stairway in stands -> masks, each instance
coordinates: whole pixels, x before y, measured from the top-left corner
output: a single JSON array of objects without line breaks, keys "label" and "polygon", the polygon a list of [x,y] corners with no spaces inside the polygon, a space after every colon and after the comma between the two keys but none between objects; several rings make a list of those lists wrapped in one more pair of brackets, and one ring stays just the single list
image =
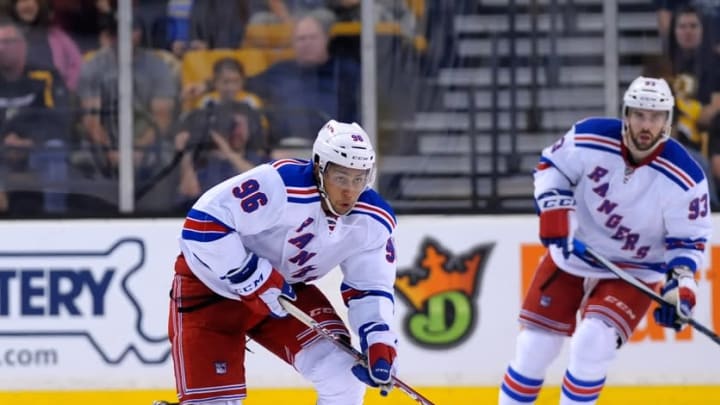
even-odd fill
[{"label": "stairway in stands", "polygon": [[[416,112],[411,120],[398,124],[391,124],[398,133],[414,137],[416,148],[411,154],[383,156],[380,164],[382,176],[381,183],[394,206],[400,209],[430,211],[447,207],[463,211],[532,211],[532,171],[541,150],[567,131],[573,123],[585,117],[604,115],[603,25],[602,0],[516,0],[515,40],[515,59],[511,54],[507,0],[482,0],[474,13],[455,16],[454,23],[460,67],[441,69],[429,82],[437,98],[430,109]],[[649,0],[619,0],[620,88],[624,88],[640,72],[644,57],[661,52],[656,30],[656,17]],[[493,62],[497,68],[497,122],[497,160],[493,160],[493,103]],[[471,132],[475,132],[476,167],[471,166]],[[534,6],[537,10],[536,33],[533,37],[531,13]],[[491,57],[494,37],[499,58],[494,62]],[[470,113],[471,95],[474,95],[475,115],[473,121]],[[510,109],[514,88],[516,110]],[[516,72],[513,87],[511,74],[513,64]],[[472,198],[473,185],[478,198]],[[536,51],[533,55],[533,39]]]}]

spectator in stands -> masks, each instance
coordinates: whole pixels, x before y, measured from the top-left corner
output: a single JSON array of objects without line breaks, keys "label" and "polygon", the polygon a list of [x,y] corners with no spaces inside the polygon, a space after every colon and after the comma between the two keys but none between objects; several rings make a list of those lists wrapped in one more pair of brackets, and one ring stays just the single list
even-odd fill
[{"label": "spectator in stands", "polygon": [[694,8],[698,13],[706,29],[705,35],[711,47],[715,52],[720,53],[720,3],[716,0],[654,0],[657,12],[658,20],[658,30],[664,45],[669,43],[670,34],[673,17],[680,10],[689,7]]},{"label": "spectator in stands", "polygon": [[190,49],[240,48],[242,42],[249,17],[249,6],[250,0],[204,0],[192,2],[190,21]]},{"label": "spectator in stands", "polygon": [[653,0],[656,9],[658,24],[658,32],[665,49],[669,41],[670,33],[673,15],[676,5],[686,5],[690,0]]},{"label": "spectator in stands", "polygon": [[679,74],[672,79],[671,84],[676,100],[676,121],[674,128],[676,131],[676,137],[686,148],[695,152],[700,152],[707,161],[705,141],[702,132],[699,127],[698,122],[702,109],[702,103],[696,99],[697,91],[697,84],[694,77],[686,74]]},{"label": "spectator in stands", "polygon": [[673,75],[684,74],[692,76],[698,83],[698,99],[704,106],[700,119],[701,126],[707,127],[720,108],[720,73],[716,68],[719,57],[709,49],[700,14],[693,7],[687,6],[676,10],[672,24],[672,33],[669,45],[669,57],[672,64]]},{"label": "spectator in stands", "polygon": [[672,136],[685,146],[691,156],[699,163],[708,179],[708,186],[710,194],[710,202],[713,210],[720,210],[720,197],[717,193],[717,188],[710,165],[708,132],[699,129],[699,120],[703,107],[701,102],[696,99],[697,91],[697,84],[694,77],[684,74],[679,74],[674,79],[671,85],[675,94],[676,102]]},{"label": "spectator in stands", "polygon": [[[171,69],[155,52],[138,46],[143,32],[136,25],[133,30],[133,91],[135,164],[136,174],[140,180],[147,179],[148,174],[168,157],[162,153],[165,149],[171,150],[172,145],[167,135],[175,117],[175,100],[178,94],[178,81]],[[84,144],[84,156],[89,153],[91,157],[79,162],[85,170],[87,176],[96,177],[116,178],[118,158],[117,146],[118,110],[118,69],[116,28],[110,24],[105,33],[112,41],[110,47],[98,50],[91,59],[83,65],[79,81],[78,92],[83,109],[82,128],[85,135]]]},{"label": "spectator in stands", "polygon": [[67,88],[73,91],[76,89],[78,78],[82,63],[82,56],[78,47],[72,38],[67,35],[63,29],[51,23],[51,13],[47,0],[11,0],[9,13],[23,31],[28,44],[28,63],[35,68],[54,69],[58,71],[62,77]]},{"label": "spectator in stands", "polygon": [[671,34],[668,49],[669,58],[672,65],[672,73],[674,78],[678,78],[682,75],[698,85],[694,86],[698,91],[692,97],[699,102],[702,106],[696,120],[697,126],[700,131],[708,131],[711,168],[716,185],[720,175],[720,124],[718,112],[720,112],[720,73],[716,68],[720,62],[720,56],[711,50],[704,32],[701,16],[697,10],[689,5],[676,9],[671,26]]},{"label": "spectator in stands", "polygon": [[105,27],[112,18],[113,13],[112,6],[109,0],[49,0],[54,22],[74,39],[82,52],[93,50],[98,48],[99,44],[99,35],[103,27]]},{"label": "spectator in stands", "polygon": [[61,213],[66,209],[64,193],[56,187],[65,181],[64,175],[67,171],[65,146],[69,136],[69,109],[67,91],[61,79],[54,70],[36,69],[27,63],[28,46],[20,28],[11,20],[0,20],[0,133],[3,169],[8,180],[12,175],[28,175],[40,181],[39,186],[28,185],[28,190],[3,190],[1,199],[7,201],[7,209],[14,214],[39,214],[43,212]]},{"label": "spectator in stands", "polygon": [[331,116],[343,122],[358,121],[359,81],[359,65],[355,61],[330,55],[328,48],[328,37],[329,27],[316,17],[309,15],[299,20],[294,28],[293,45],[295,52],[295,59],[275,63],[262,73],[248,79],[247,88],[261,97],[268,105],[266,111],[270,122],[271,134],[271,148],[284,138],[293,137],[304,139],[309,143],[314,139],[317,131]]},{"label": "spectator in stands", "polygon": [[264,145],[264,138],[257,115],[247,104],[230,101],[216,106],[211,105],[203,109],[193,111],[184,121],[180,131],[175,138],[175,150],[184,152],[180,164],[180,181],[178,187],[178,212],[186,212],[200,195],[214,185],[237,174],[244,172],[265,161],[261,149]]},{"label": "spectator in stands", "polygon": [[190,20],[193,4],[193,0],[168,0],[167,7],[167,23],[166,32],[169,48],[177,57],[181,57],[188,48],[190,43]]},{"label": "spectator in stands", "polygon": [[258,116],[262,123],[263,131],[267,132],[269,125],[261,110],[263,106],[262,100],[256,95],[245,90],[246,77],[243,65],[236,59],[228,57],[219,59],[213,64],[213,77],[205,82],[188,84],[183,90],[182,96],[184,100],[191,102],[193,108],[198,109],[233,102],[239,102],[248,105],[254,114]]},{"label": "spectator in stands", "polygon": [[139,18],[142,25],[143,37],[142,45],[147,48],[162,49],[169,49],[167,38],[168,4],[168,0],[133,0],[133,8],[134,18]]},{"label": "spectator in stands", "polygon": [[[671,62],[663,55],[648,57],[644,63],[643,76],[663,78],[670,84],[675,98],[675,104],[671,129],[671,136],[679,141],[702,168],[707,178],[712,180],[708,150],[708,134],[699,127],[698,121],[703,108],[701,103],[697,100],[697,83],[694,77],[686,74],[673,75]],[[710,193],[710,203],[714,210],[720,208],[720,198],[717,194],[714,181],[708,181],[708,186]]]},{"label": "spectator in stands", "polygon": [[213,66],[212,91],[201,98],[196,106],[201,108],[206,107],[211,104],[222,104],[235,101],[244,103],[256,110],[262,108],[262,102],[258,96],[245,90],[246,75],[243,66],[238,60],[231,58],[222,58],[215,62]]}]

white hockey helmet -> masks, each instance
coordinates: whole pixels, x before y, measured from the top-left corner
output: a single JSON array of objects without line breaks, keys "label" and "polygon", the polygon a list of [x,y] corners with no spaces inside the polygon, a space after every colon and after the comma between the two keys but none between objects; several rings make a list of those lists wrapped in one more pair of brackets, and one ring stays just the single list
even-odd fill
[{"label": "white hockey helmet", "polygon": [[624,95],[622,112],[623,118],[627,117],[629,108],[634,108],[659,111],[666,111],[668,114],[663,136],[665,138],[669,137],[673,118],[674,102],[674,98],[669,85],[664,79],[638,76],[630,85]]},{"label": "white hockey helmet", "polygon": [[318,189],[326,204],[326,208],[334,215],[340,216],[333,206],[325,190],[323,175],[329,162],[343,167],[368,171],[366,186],[374,181],[375,169],[375,152],[367,134],[357,123],[346,123],[330,120],[320,130],[313,146],[313,161],[318,166],[320,173],[318,181]]},{"label": "white hockey helmet", "polygon": [[367,134],[358,123],[346,123],[330,120],[320,130],[313,146],[313,160],[319,167],[320,171],[324,172],[329,162],[348,168],[364,170],[369,170],[370,175],[374,175],[375,161],[375,152]]}]

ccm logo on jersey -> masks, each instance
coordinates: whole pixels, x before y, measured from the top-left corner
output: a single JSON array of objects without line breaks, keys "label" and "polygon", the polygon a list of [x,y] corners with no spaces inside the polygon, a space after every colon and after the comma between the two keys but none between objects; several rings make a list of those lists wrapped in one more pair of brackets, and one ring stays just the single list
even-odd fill
[{"label": "ccm logo on jersey", "polygon": [[[129,354],[135,354],[142,363],[155,364],[165,362],[169,353],[169,347],[162,333],[148,333],[142,328],[143,306],[139,298],[144,295],[133,290],[143,283],[136,280],[145,262],[145,248],[143,240],[132,238],[118,240],[111,247],[98,250],[29,251],[0,251],[0,314],[6,322],[0,322],[0,347],[4,338],[31,337],[56,341],[58,337],[84,339],[88,344],[84,346],[86,350],[95,351],[101,360],[109,364],[118,364]],[[97,355],[73,353],[73,357],[97,359]]]}]

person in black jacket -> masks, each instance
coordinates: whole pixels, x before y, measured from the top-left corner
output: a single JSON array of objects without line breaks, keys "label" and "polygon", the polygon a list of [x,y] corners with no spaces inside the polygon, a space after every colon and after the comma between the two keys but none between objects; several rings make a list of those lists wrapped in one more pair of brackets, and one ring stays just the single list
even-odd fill
[{"label": "person in black jacket", "polygon": [[257,94],[267,103],[267,114],[269,118],[271,130],[271,146],[289,137],[305,139],[310,144],[314,138],[319,127],[331,117],[336,117],[339,121],[348,122],[359,121],[358,113],[360,72],[358,63],[351,59],[331,55],[328,49],[329,35],[329,26],[320,19],[311,14],[298,20],[293,35],[293,44],[296,55],[295,59],[274,64],[261,74],[248,79],[247,89]]},{"label": "person in black jacket", "polygon": [[[59,194],[47,189],[40,191],[44,183],[53,183],[53,187],[65,180],[63,173],[67,171],[65,146],[69,136],[70,111],[67,91],[59,74],[52,69],[36,69],[26,63],[28,51],[26,39],[15,23],[9,20],[0,20],[0,133],[3,168],[8,180],[13,174],[25,173],[42,182],[33,184],[21,181],[24,189],[2,190],[10,204],[5,208],[13,213],[33,214],[43,212],[63,212],[66,206],[62,200],[48,194]],[[12,187],[11,183],[3,187]]]}]

